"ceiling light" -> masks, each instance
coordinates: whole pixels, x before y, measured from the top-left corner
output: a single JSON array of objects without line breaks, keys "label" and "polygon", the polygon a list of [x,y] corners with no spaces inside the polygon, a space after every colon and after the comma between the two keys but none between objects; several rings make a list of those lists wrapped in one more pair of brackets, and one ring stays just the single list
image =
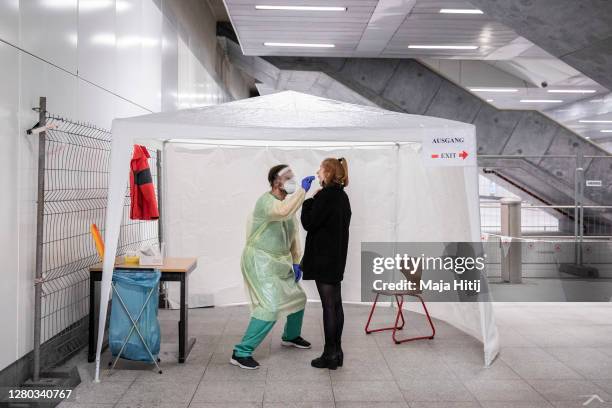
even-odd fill
[{"label": "ceiling light", "polygon": [[471,45],[408,45],[409,50],[410,49],[435,49],[458,50],[474,50],[479,48],[479,46]]},{"label": "ceiling light", "polygon": [[583,94],[594,93],[598,92],[596,90],[578,89],[551,89],[546,91],[549,93],[576,93]]},{"label": "ceiling light", "polygon": [[564,101],[563,100],[543,99],[523,99],[519,101],[522,103],[561,103]]},{"label": "ceiling light", "polygon": [[444,8],[439,10],[439,12],[443,14],[483,14],[483,11],[478,9],[452,9]]},{"label": "ceiling light", "polygon": [[273,47],[299,47],[322,48],[332,48],[336,46],[334,44],[314,43],[292,43],[270,42],[264,42],[264,46]]},{"label": "ceiling light", "polygon": [[588,136],[584,137],[587,139],[590,139],[590,137]]},{"label": "ceiling light", "polygon": [[612,133],[612,129],[606,129],[604,130],[599,131],[602,133]]},{"label": "ceiling light", "polygon": [[486,102],[490,102],[488,103],[494,102],[494,99],[486,99]]},{"label": "ceiling light", "polygon": [[512,88],[470,88],[469,87],[470,91],[477,92],[518,92],[518,89]]},{"label": "ceiling light", "polygon": [[262,10],[274,10],[297,11],[345,11],[348,9],[345,7],[339,7],[317,6],[288,6],[266,5],[255,5],[255,9]]},{"label": "ceiling light", "polygon": [[579,120],[580,123],[612,123],[612,120]]}]

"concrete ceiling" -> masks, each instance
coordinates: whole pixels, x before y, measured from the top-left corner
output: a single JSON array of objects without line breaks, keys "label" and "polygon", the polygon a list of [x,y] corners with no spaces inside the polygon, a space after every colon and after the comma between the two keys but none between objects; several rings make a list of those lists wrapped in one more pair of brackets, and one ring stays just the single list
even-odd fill
[{"label": "concrete ceiling", "polygon": [[[365,57],[374,58],[416,58],[465,88],[485,88],[508,87],[518,90],[512,93],[473,92],[499,109],[532,109],[541,111],[588,137],[610,136],[599,132],[600,125],[582,123],[554,111],[561,109],[579,111],[586,117],[602,114],[595,102],[577,109],[572,106],[587,100],[604,100],[609,90],[564,61],[562,54],[587,45],[591,40],[603,41],[612,30],[612,22],[607,25],[597,24],[592,36],[568,39],[572,34],[560,21],[552,32],[554,38],[543,44],[568,41],[567,45],[550,49],[540,47],[540,36],[525,38],[507,24],[520,15],[522,19],[533,24],[531,11],[536,19],[545,19],[544,9],[534,4],[556,4],[551,13],[555,19],[560,14],[557,10],[559,2],[590,3],[596,12],[597,7],[604,9],[601,18],[606,19],[612,0],[474,0],[470,2],[463,0],[326,0],[315,5],[345,7],[346,11],[256,10],[255,5],[290,6],[314,5],[309,1],[289,0],[224,0],[231,21],[237,34],[244,55],[267,56]],[[408,45],[471,45],[479,48],[468,50],[446,50],[412,49]],[[265,46],[265,42],[287,43],[334,44],[333,48],[316,48]],[[485,14],[442,14],[440,9],[474,9],[481,8]],[[548,92],[555,89],[588,89],[596,91],[590,94],[569,93],[555,94]],[[583,26],[571,23],[572,31],[591,27],[580,16]],[[520,100],[560,100],[563,102],[541,102],[525,103]],[[500,18],[499,12],[492,13],[491,9],[507,11],[505,19]],[[577,6],[572,8],[576,13],[583,9]],[[607,59],[607,66],[612,66],[612,61]],[[545,29],[537,31],[544,35]]]},{"label": "concrete ceiling", "polygon": [[559,58],[607,88],[612,89],[612,9],[612,1],[608,0],[470,0],[473,4],[483,10],[486,14],[510,27],[520,35],[535,43],[554,56]]},{"label": "concrete ceiling", "polygon": [[[464,0],[327,0],[321,3],[327,6],[346,7],[346,11],[314,11],[256,10],[255,5],[303,5],[312,3],[292,0],[225,0],[230,16],[238,35],[243,52],[247,55],[258,55],[291,56],[300,55],[319,56],[413,58],[423,56],[433,56],[441,58],[474,59],[483,59],[519,37],[515,32],[484,15],[470,15],[440,14],[440,8],[474,8]],[[408,45],[442,44],[477,45],[477,50],[433,50],[409,49]],[[264,42],[332,43],[334,48],[307,48],[265,47]]]}]

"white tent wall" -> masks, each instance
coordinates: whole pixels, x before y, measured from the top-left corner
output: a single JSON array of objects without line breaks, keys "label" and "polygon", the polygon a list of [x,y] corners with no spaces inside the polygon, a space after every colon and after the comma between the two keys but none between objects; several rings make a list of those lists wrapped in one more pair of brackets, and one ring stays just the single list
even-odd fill
[{"label": "white tent wall", "polygon": [[[258,197],[269,188],[266,180],[268,168],[280,163],[290,164],[300,178],[314,173],[325,157],[346,157],[349,164],[350,184],[346,191],[350,199],[353,212],[350,231],[349,251],[343,287],[343,300],[353,302],[361,301],[361,275],[360,254],[362,242],[479,242],[480,232],[478,213],[470,210],[478,207],[477,176],[472,167],[424,167],[420,154],[420,144],[413,144],[344,148],[327,148],[231,146],[187,143],[168,143],[165,150],[166,178],[164,221],[168,256],[198,256],[198,266],[190,277],[189,307],[220,306],[247,302],[240,267],[240,256],[245,243],[246,221]],[[429,305],[430,313],[486,343],[496,331],[489,304],[481,311],[478,303],[435,303]],[[485,345],[485,360],[488,365],[497,351],[496,340]],[[310,300],[319,300],[314,283],[304,280],[303,285]],[[179,290],[176,284],[169,289],[171,304],[178,308]],[[405,308],[422,313],[418,304],[407,303]],[[481,314],[489,316],[481,326]],[[302,229],[302,244],[306,235]]]},{"label": "white tent wall", "polygon": [[[198,256],[198,267],[190,276],[189,307],[220,306],[247,301],[240,266],[240,258],[246,238],[246,221],[260,195],[269,190],[267,174],[272,165],[288,163],[300,177],[314,174],[325,157],[346,157],[349,163],[351,184],[346,190],[351,200],[353,215],[350,232],[350,245],[343,291],[344,300],[360,302],[361,279],[360,274],[360,245],[362,241],[393,241],[397,149],[396,145],[371,147],[337,148],[230,147],[168,143],[165,150],[166,175],[165,206],[163,212],[166,247],[168,256]],[[316,288],[309,282],[304,282],[309,299],[318,299]],[[170,297],[173,304],[178,305],[178,287],[174,284],[170,289]],[[306,235],[302,229],[302,245]]]},{"label": "white tent wall", "polygon": [[[471,175],[463,180],[464,194],[455,196],[442,195],[440,201],[447,200],[448,210],[433,214],[434,219],[453,215],[453,209],[464,208],[463,214],[456,213],[456,222],[463,220],[467,227],[456,227],[457,238],[474,238],[479,225],[477,202],[475,131],[472,125],[436,118],[403,114],[370,107],[359,106],[288,91],[266,96],[198,109],[148,115],[114,121],[105,234],[106,247],[100,299],[100,304],[106,306],[108,302],[120,223],[122,202],[128,178],[130,154],[133,144],[150,140],[194,139],[207,140],[211,139],[265,141],[272,145],[274,141],[337,142],[352,145],[362,142],[379,143],[386,142],[423,143],[424,152],[433,138],[450,138],[463,137],[470,158],[461,164],[475,168],[466,171],[464,166],[455,167],[458,174]],[[489,302],[465,311],[473,315],[465,319],[471,327],[480,326],[479,337],[484,340],[487,364],[497,352],[497,334]],[[96,381],[99,380],[100,357],[105,326],[107,307],[100,307],[96,363]],[[219,179],[231,173],[235,163],[230,161],[209,177]],[[320,159],[310,152],[308,169],[299,167],[307,163],[298,161],[292,163],[298,171],[312,171],[312,165]],[[368,161],[363,179],[368,180],[374,165]],[[415,180],[415,191],[427,183],[432,188],[428,179]],[[363,225],[364,231],[372,231],[371,226],[378,222],[367,220]],[[243,188],[244,180],[238,180],[234,186],[237,192]],[[396,175],[400,165],[390,166],[391,161],[383,164],[393,168],[392,173]],[[452,183],[442,177],[440,190]],[[412,150],[414,159],[405,162],[417,163],[417,152]],[[421,236],[420,240],[429,241],[439,237]],[[455,236],[445,235],[440,239],[447,241]],[[347,284],[346,289],[352,294],[355,289]],[[396,183],[386,191],[397,191]],[[358,198],[353,201],[367,201],[373,199],[368,195],[367,200]],[[260,191],[261,182],[257,181],[257,191]],[[453,315],[461,313],[456,309],[452,309]],[[276,156],[274,162],[286,158]],[[364,233],[364,241],[371,238]],[[397,181],[397,176],[388,179]],[[217,222],[224,223],[220,216]],[[207,175],[194,175],[201,178]],[[461,236],[460,231],[467,233]],[[174,180],[166,180],[167,184]]]},{"label": "white tent wall", "polygon": [[[476,166],[454,167],[424,167],[416,150],[406,147],[399,150],[398,218],[397,242],[480,242],[480,223],[478,189],[478,174]],[[431,315],[447,322],[483,342],[485,364],[490,365],[499,350],[499,340],[491,303],[485,302],[460,302],[458,298],[456,302],[432,302],[427,305]],[[412,302],[405,305],[406,309],[422,313],[421,305]]]}]

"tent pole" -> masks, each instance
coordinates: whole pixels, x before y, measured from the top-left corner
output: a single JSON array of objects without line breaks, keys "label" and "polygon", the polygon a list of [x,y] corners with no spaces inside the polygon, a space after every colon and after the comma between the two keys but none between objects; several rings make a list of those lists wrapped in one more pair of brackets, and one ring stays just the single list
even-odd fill
[{"label": "tent pole", "polygon": [[162,189],[163,185],[162,174],[162,150],[158,149],[156,152],[156,165],[157,183],[157,187],[158,211],[160,216],[158,220],[158,240],[160,251],[161,249],[161,245],[164,240],[163,237],[163,207],[162,209],[163,202],[163,198]]}]

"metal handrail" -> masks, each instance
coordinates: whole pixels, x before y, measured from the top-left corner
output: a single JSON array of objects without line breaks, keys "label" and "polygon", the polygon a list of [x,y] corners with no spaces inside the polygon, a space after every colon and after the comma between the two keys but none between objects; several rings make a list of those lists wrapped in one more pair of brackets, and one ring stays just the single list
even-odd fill
[{"label": "metal handrail", "polygon": [[[572,209],[576,207],[573,205],[522,205],[521,208],[524,209],[536,208],[534,209],[543,208],[563,208]],[[493,208],[500,207],[502,203],[492,202],[482,203],[481,202],[480,207],[487,208]],[[581,208],[606,209],[612,209],[612,206],[598,205],[585,205]]]}]

